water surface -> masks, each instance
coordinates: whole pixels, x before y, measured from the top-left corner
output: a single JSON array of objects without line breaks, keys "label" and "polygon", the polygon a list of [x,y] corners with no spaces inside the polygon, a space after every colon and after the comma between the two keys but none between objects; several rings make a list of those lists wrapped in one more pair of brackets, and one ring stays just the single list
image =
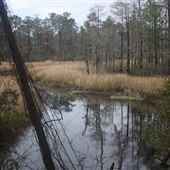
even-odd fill
[{"label": "water surface", "polygon": [[[146,146],[146,143],[143,139],[143,134],[152,118],[141,111],[137,105],[127,102],[99,100],[91,100],[89,97],[78,99],[68,96],[46,92],[43,92],[43,98],[47,101],[42,120],[46,134],[48,140],[52,149],[53,157],[57,168],[62,170],[62,165],[65,169],[102,170],[113,169],[124,170],[156,170],[161,168],[157,166],[156,167],[150,162],[151,157],[148,157],[148,150]],[[16,165],[9,165],[22,170],[31,169],[42,169],[44,168],[34,130],[31,126],[19,138],[15,147],[11,148],[10,157],[6,162],[10,164],[11,156],[18,163]]]}]

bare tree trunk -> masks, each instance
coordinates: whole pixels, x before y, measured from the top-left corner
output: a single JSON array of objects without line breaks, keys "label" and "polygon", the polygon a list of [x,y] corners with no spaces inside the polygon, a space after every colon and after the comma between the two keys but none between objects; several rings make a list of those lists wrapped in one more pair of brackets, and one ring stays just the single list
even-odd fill
[{"label": "bare tree trunk", "polygon": [[86,59],[86,69],[88,76],[90,74],[89,67],[89,62],[87,56]]},{"label": "bare tree trunk", "polygon": [[129,15],[127,10],[126,22],[127,36],[127,74],[130,74],[130,41],[129,28],[129,18],[128,14]]},{"label": "bare tree trunk", "polygon": [[151,53],[151,27],[149,23],[148,39],[148,45],[149,43],[148,48],[149,53],[148,60],[149,64],[153,63],[152,62],[152,57],[150,51]]},{"label": "bare tree trunk", "polygon": [[59,41],[60,53],[60,57],[62,60],[63,56],[62,54],[63,54],[62,50],[63,52],[62,47],[62,37],[60,25],[59,26]]},{"label": "bare tree trunk", "polygon": [[155,54],[155,66],[157,66],[158,62],[158,56],[157,43],[157,23],[155,18],[154,20],[154,40]]},{"label": "bare tree trunk", "polygon": [[170,0],[168,0],[168,75],[170,75]]},{"label": "bare tree trunk", "polygon": [[115,53],[113,51],[112,58],[112,71],[114,74],[115,70]]},{"label": "bare tree trunk", "polygon": [[109,56],[108,52],[109,54],[108,50],[109,48],[108,47],[108,43],[106,43],[105,50],[105,65],[107,69],[108,63],[108,57],[109,59],[108,54]]},{"label": "bare tree trunk", "polygon": [[30,59],[32,50],[31,43],[31,28],[29,28],[28,37],[29,35],[28,40],[28,60],[32,59],[31,58]]},{"label": "bare tree trunk", "polygon": [[120,72],[123,72],[123,51],[124,45],[123,41],[124,37],[124,34],[123,29],[124,31],[123,26],[123,20],[122,18],[122,23],[121,36],[121,59],[120,68]]},{"label": "bare tree trunk", "polygon": [[95,63],[96,71],[96,75],[98,72],[98,60],[97,56],[98,58],[97,51],[97,45],[95,45],[95,53],[96,59]]},{"label": "bare tree trunk", "polygon": [[32,94],[27,75],[26,67],[23,59],[19,51],[19,49],[16,43],[12,30],[10,25],[5,7],[5,6],[2,0],[0,0],[0,16],[2,20],[2,22],[3,28],[7,38],[11,52],[12,58],[14,62],[19,79],[21,87],[24,97],[26,101],[27,106],[29,113],[31,121],[36,131],[37,136],[39,141],[39,145],[41,150],[42,156],[45,166],[48,170],[55,170],[54,164],[51,156],[51,152],[41,123],[40,118],[40,114],[37,108],[35,103],[35,99]]},{"label": "bare tree trunk", "polygon": [[139,30],[140,44],[140,57],[139,61],[140,69],[144,68],[143,67],[143,35],[142,31],[141,16],[141,0],[138,0],[139,10]]}]

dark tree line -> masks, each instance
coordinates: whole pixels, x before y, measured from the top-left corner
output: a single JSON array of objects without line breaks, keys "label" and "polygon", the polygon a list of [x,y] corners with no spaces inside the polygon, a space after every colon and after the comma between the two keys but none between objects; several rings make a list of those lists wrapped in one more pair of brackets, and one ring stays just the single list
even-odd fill
[{"label": "dark tree line", "polygon": [[[43,60],[47,59],[64,60],[85,60],[89,63],[95,65],[97,73],[101,72],[101,68],[103,67],[110,72],[126,72],[129,74],[134,74],[138,73],[145,74],[145,72],[168,74],[170,74],[170,4],[169,0],[132,0],[128,2],[122,0],[114,3],[111,7],[111,15],[107,17],[103,11],[104,7],[99,5],[96,5],[90,9],[88,16],[83,26],[78,27],[74,18],[72,18],[70,13],[66,12],[61,15],[54,13],[50,13],[47,18],[43,19],[36,17],[25,17],[23,20],[21,17],[14,15],[10,17],[11,24],[22,53],[26,60]],[[0,22],[0,56],[4,59],[7,55],[7,47],[4,45],[5,39]]]}]

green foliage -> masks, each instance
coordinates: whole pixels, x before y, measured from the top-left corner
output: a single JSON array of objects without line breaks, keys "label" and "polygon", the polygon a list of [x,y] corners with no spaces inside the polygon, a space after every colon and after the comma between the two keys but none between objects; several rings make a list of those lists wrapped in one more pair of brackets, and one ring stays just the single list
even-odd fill
[{"label": "green foliage", "polygon": [[0,137],[1,139],[0,146],[2,146],[7,143],[6,142],[14,137],[21,131],[21,127],[23,127],[25,123],[26,119],[22,113],[21,114],[19,110],[18,97],[19,97],[16,91],[10,90],[4,90],[0,95]]},{"label": "green foliage", "polygon": [[170,82],[169,80],[162,90],[162,94],[170,103]]},{"label": "green foliage", "polygon": [[[154,121],[147,127],[145,133],[145,138],[147,135],[147,138],[149,142],[149,144],[151,144],[156,151],[156,153],[161,155],[162,154],[167,152],[167,151],[170,147],[170,81],[168,81],[168,82],[162,89],[157,92],[157,95],[153,96],[152,97],[152,104],[154,104],[155,110],[156,113],[154,117]],[[154,98],[154,102],[153,100]],[[151,98],[150,99],[151,101]]]},{"label": "green foliage", "polygon": [[19,96],[17,92],[13,90],[7,89],[9,90],[5,90],[1,93],[0,94],[0,167],[5,157],[10,144],[12,144],[12,143],[17,136],[22,130],[27,123],[28,123],[26,118],[25,117],[21,112],[19,109],[19,105],[18,100]]},{"label": "green foliage", "polygon": [[164,70],[163,66],[154,66],[150,64],[145,64],[142,70],[141,70],[139,66],[133,66],[132,71],[131,69],[132,75],[141,76],[150,76],[161,75],[165,74],[166,71]]}]

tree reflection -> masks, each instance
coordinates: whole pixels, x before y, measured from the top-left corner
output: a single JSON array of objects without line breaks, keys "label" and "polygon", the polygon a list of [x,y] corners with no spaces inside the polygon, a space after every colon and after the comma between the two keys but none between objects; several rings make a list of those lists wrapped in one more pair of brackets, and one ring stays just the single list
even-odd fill
[{"label": "tree reflection", "polygon": [[[138,108],[130,104],[124,103],[114,103],[110,104],[106,103],[94,103],[86,102],[85,106],[86,110],[84,117],[84,128],[82,134],[84,136],[88,130],[87,136],[89,134],[90,139],[96,142],[97,147],[99,151],[96,158],[98,162],[100,169],[111,168],[116,168],[120,170],[131,169],[135,170],[139,170],[141,167],[141,161],[144,160],[143,154],[147,154],[142,151],[146,149],[146,141],[145,143],[143,137],[145,130],[148,125],[146,124],[152,120],[151,116],[147,114],[142,113]],[[109,145],[113,148],[111,156],[106,155],[105,150],[107,145]],[[111,163],[106,165],[105,163],[106,161]],[[143,127],[145,123],[145,129]],[[107,137],[111,135],[111,138]]]},{"label": "tree reflection", "polygon": [[[141,168],[141,162],[145,162],[150,165],[151,170],[155,170],[160,168],[155,168],[153,160],[150,156],[150,151],[154,152],[155,151],[151,148],[156,146],[153,141],[157,135],[168,133],[166,128],[170,124],[168,124],[167,120],[160,118],[159,114],[151,113],[145,113],[132,104],[120,102],[107,103],[96,102],[92,102],[86,99],[84,106],[84,114],[83,118],[84,122],[84,127],[81,132],[82,136],[87,137],[94,142],[93,144],[96,149],[96,156],[93,154],[93,158],[96,162],[96,168],[99,169],[113,168],[113,166],[119,170],[123,170],[127,169],[140,170]],[[58,108],[63,111],[68,112],[72,112],[75,105],[73,98],[67,96],[53,95],[46,95],[46,99],[48,99],[51,106],[54,109]],[[108,152],[107,147],[113,148],[113,149]],[[152,144],[151,147],[147,144]],[[150,160],[149,162],[145,160]]]},{"label": "tree reflection", "polygon": [[63,96],[55,94],[56,95],[49,93],[44,93],[46,92],[42,93],[44,98],[45,98],[45,100],[49,103],[50,107],[54,110],[56,109],[67,112],[72,112],[72,108],[75,106],[72,104],[74,102],[74,98],[67,96]]},{"label": "tree reflection", "polygon": [[[65,155],[63,147],[67,148],[67,153],[76,168],[77,169],[81,168],[75,163],[80,162],[81,167],[84,170],[89,168],[99,170],[103,170],[107,169],[112,170],[157,170],[161,168],[154,163],[155,155],[158,156],[158,150],[160,154],[169,147],[168,138],[165,133],[169,133],[169,119],[155,112],[144,112],[136,105],[129,103],[119,102],[111,101],[113,102],[83,100],[76,100],[69,96],[56,95],[48,93],[43,93],[43,96],[53,110],[60,109],[62,114],[70,113],[65,116],[63,121],[50,122],[47,127],[52,129],[51,132],[55,140],[51,141],[55,155],[59,160],[63,161],[62,165],[70,166],[69,162]],[[166,162],[169,156],[167,152],[162,160]],[[50,116],[55,118],[55,113],[51,113]],[[164,139],[164,143],[160,148],[159,142],[162,144]],[[55,128],[58,128],[58,134],[56,133]],[[62,127],[58,126],[62,122]],[[78,154],[78,157],[73,156]],[[61,141],[58,140],[60,136]]]}]

